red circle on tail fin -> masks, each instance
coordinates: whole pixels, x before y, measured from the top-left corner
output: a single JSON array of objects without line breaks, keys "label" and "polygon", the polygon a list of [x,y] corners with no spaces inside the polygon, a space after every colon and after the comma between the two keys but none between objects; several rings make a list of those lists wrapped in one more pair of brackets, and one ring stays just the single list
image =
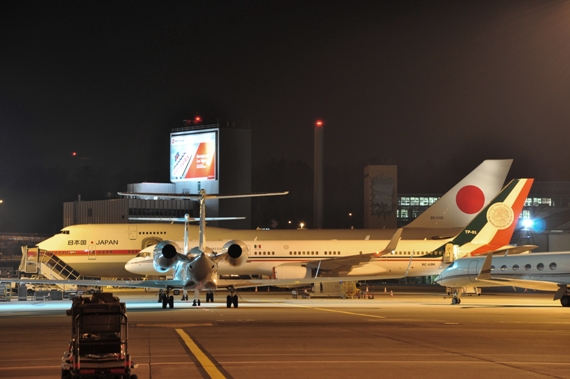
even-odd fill
[{"label": "red circle on tail fin", "polygon": [[469,214],[474,214],[479,212],[483,208],[485,201],[485,196],[481,189],[475,186],[469,185],[464,187],[459,190],[456,196],[456,201],[457,205],[462,212]]}]

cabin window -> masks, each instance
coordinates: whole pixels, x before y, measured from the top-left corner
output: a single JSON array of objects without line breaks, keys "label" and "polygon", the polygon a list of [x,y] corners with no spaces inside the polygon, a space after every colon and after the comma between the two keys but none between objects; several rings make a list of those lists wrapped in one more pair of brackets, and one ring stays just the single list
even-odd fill
[{"label": "cabin window", "polygon": [[513,265],[513,270],[516,271],[519,269],[519,265],[518,264],[514,264],[516,265]]},{"label": "cabin window", "polygon": [[494,271],[495,270],[495,266],[493,265],[491,265],[491,271]]},{"label": "cabin window", "polygon": [[544,269],[544,264],[540,263],[538,264],[537,265],[537,269],[541,271]]},{"label": "cabin window", "polygon": [[527,270],[527,271],[531,269],[531,265],[530,264],[526,264],[525,266],[525,270]]},{"label": "cabin window", "polygon": [[507,270],[507,266],[506,265],[502,265],[501,267],[501,271],[506,271]]},{"label": "cabin window", "polygon": [[551,270],[555,270],[557,268],[557,264],[554,262],[552,262],[549,266],[549,267]]}]

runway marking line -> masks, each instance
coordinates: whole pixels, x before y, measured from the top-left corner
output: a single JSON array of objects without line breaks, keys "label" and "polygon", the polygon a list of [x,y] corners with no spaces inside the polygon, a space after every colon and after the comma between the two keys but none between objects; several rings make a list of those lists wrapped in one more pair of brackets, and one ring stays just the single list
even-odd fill
[{"label": "runway marking line", "polygon": [[175,329],[186,345],[194,356],[198,362],[206,372],[210,378],[215,379],[225,379],[228,377],[222,373],[218,368],[214,362],[207,356],[193,340],[192,338],[181,329]]},{"label": "runway marking line", "polygon": [[386,319],[386,317],[382,316],[365,314],[353,312],[336,310],[323,308],[313,307],[301,305],[293,304],[285,304],[292,307],[298,307],[311,309],[325,311],[336,313],[340,313],[345,314],[366,317],[384,319]]}]

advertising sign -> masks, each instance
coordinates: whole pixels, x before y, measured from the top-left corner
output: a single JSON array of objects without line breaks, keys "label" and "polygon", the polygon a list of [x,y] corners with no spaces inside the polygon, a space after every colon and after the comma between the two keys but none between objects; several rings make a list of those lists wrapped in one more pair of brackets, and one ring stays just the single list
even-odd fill
[{"label": "advertising sign", "polygon": [[217,180],[217,161],[218,129],[205,131],[203,130],[178,132],[171,134],[170,157],[170,176],[171,182]]}]

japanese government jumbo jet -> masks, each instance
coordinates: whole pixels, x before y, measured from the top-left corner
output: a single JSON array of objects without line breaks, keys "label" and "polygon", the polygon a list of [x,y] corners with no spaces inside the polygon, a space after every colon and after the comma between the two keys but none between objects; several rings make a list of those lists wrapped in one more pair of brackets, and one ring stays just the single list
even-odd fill
[{"label": "japanese government jumbo jet", "polygon": [[[180,224],[158,223],[128,224],[97,224],[75,225],[63,228],[60,233],[37,244],[37,248],[51,253],[57,256],[84,276],[101,277],[132,277],[132,274],[125,270],[124,265],[143,249],[165,240],[179,240],[184,231],[184,226]],[[430,239],[456,236],[499,192],[512,162],[511,158],[504,160],[487,160],[482,163],[404,229],[401,243],[410,239]],[[357,249],[348,250],[339,243],[335,249],[319,247],[320,251],[340,252],[344,254],[358,254],[362,251],[377,251],[387,244],[395,233],[396,229],[284,230],[235,230],[212,227],[208,227],[208,236],[210,243],[223,240],[236,239],[248,241],[257,241],[262,248],[258,253],[263,253],[264,241],[307,240],[362,240],[369,239],[377,242],[371,250],[369,244],[365,250]],[[303,248],[294,248],[296,252],[313,251],[317,247],[307,245]],[[188,230],[191,235],[197,235],[199,227],[191,225]],[[252,248],[253,255],[257,252]]]},{"label": "japanese government jumbo jet", "polygon": [[556,253],[538,253],[502,256],[494,256],[490,253],[485,257],[459,259],[440,273],[436,280],[439,285],[450,287],[453,295],[452,304],[457,304],[461,302],[460,296],[464,287],[489,287],[510,286],[522,288],[555,292],[553,300],[559,300],[564,307],[570,306],[570,292],[568,288],[570,284],[570,252],[558,252]]}]

